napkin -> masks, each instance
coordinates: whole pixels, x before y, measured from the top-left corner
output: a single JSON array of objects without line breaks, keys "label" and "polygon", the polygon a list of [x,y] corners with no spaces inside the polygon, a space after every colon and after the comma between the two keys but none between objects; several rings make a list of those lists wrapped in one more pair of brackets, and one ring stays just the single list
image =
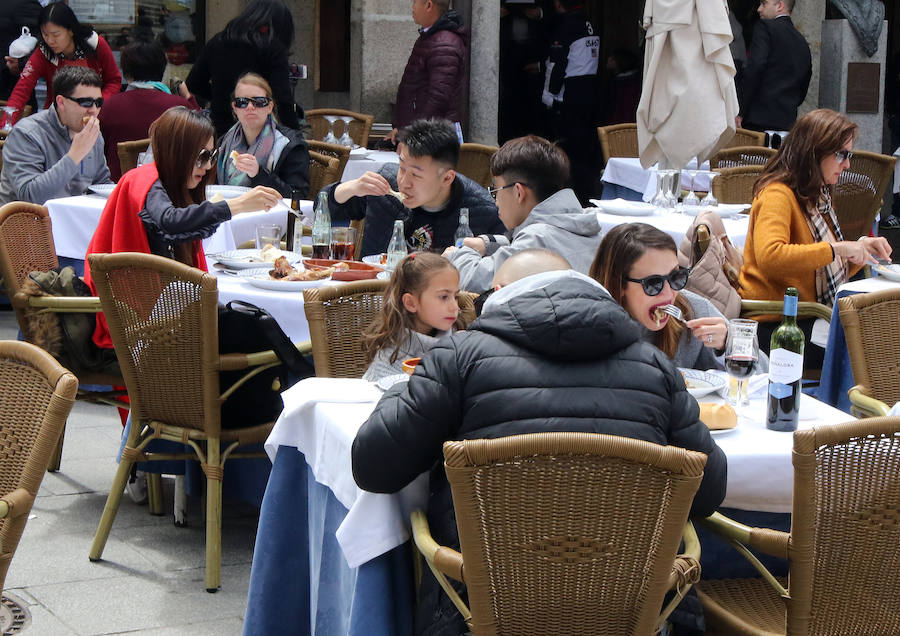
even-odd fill
[{"label": "napkin", "polygon": [[349,379],[312,377],[302,380],[281,394],[286,412],[299,412],[318,403],[328,402],[333,403],[355,403],[376,402],[380,399],[381,393],[374,384],[362,379]]}]

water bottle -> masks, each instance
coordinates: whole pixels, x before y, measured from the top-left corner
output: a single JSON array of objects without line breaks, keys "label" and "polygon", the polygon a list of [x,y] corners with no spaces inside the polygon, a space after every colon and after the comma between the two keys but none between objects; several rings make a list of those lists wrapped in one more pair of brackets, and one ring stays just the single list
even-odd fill
[{"label": "water bottle", "polygon": [[299,190],[292,188],[291,197],[291,211],[288,213],[285,240],[286,238],[286,251],[293,251],[302,244],[302,224],[298,224],[297,220],[300,214],[299,202],[300,200]]},{"label": "water bottle", "polygon": [[474,235],[469,226],[469,212],[468,208],[460,208],[459,224],[454,237],[454,243],[456,247],[461,247],[465,238],[473,237]]},{"label": "water bottle", "polygon": [[799,412],[805,339],[802,331],[796,322],[798,299],[798,290],[789,286],[785,292],[783,321],[773,333],[771,339],[767,412],[767,428],[776,431],[793,431],[797,429]]},{"label": "water bottle", "polygon": [[402,220],[395,220],[392,236],[388,245],[386,267],[389,271],[395,269],[400,262],[407,254],[407,248],[404,230],[404,224]]},{"label": "water bottle", "polygon": [[313,258],[324,259],[330,258],[331,230],[331,226],[330,215],[328,205],[328,194],[323,191],[318,194],[312,230],[312,252]]}]

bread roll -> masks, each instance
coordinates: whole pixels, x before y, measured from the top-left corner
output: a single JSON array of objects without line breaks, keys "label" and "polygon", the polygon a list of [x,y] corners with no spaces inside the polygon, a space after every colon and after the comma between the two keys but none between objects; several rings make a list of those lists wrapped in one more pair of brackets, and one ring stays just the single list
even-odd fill
[{"label": "bread roll", "polygon": [[737,424],[737,415],[733,407],[727,404],[709,403],[700,403],[700,419],[712,430],[733,429]]}]

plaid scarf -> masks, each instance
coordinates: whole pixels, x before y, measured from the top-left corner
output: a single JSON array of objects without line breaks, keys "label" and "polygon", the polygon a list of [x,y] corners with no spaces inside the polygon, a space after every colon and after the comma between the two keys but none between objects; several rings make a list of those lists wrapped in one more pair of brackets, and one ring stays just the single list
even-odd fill
[{"label": "plaid scarf", "polygon": [[261,170],[272,171],[274,167],[275,159],[273,152],[276,139],[276,123],[270,114],[253,144],[248,144],[241,123],[237,122],[225,133],[220,141],[217,171],[219,183],[225,185],[251,187],[251,179],[245,172],[238,170],[230,157],[231,151],[236,151],[240,154],[252,154],[256,157]]},{"label": "plaid scarf", "polygon": [[[832,207],[830,193],[827,188],[823,188],[815,211],[805,216],[815,242],[827,242],[831,244],[844,240],[839,225]],[[847,280],[847,268],[843,258],[836,255],[833,261],[827,265],[816,270],[816,287],[817,301],[829,307],[833,306],[838,287]]]}]

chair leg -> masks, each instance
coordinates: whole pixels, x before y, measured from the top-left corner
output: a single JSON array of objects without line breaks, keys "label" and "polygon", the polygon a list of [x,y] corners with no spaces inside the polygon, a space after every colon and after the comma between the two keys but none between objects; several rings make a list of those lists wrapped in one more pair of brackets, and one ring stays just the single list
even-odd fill
[{"label": "chair leg", "polygon": [[59,470],[61,463],[61,458],[65,434],[65,424],[60,432],[60,436],[58,442],[47,469],[48,472],[56,472]]},{"label": "chair leg", "polygon": [[146,473],[148,492],[148,508],[151,515],[161,516],[163,513],[163,499],[161,473]]},{"label": "chair leg", "polygon": [[207,444],[207,458],[209,469],[206,476],[207,489],[206,498],[206,591],[212,593],[217,591],[221,586],[221,513],[222,491],[222,476],[219,443],[219,439],[210,439]]},{"label": "chair leg", "polygon": [[175,479],[174,502],[174,525],[177,527],[187,527],[186,514],[186,502],[185,479],[185,475],[176,475]]},{"label": "chair leg", "polygon": [[123,458],[120,462],[112,485],[88,556],[91,561],[98,561],[101,557],[120,503],[134,462]]}]

